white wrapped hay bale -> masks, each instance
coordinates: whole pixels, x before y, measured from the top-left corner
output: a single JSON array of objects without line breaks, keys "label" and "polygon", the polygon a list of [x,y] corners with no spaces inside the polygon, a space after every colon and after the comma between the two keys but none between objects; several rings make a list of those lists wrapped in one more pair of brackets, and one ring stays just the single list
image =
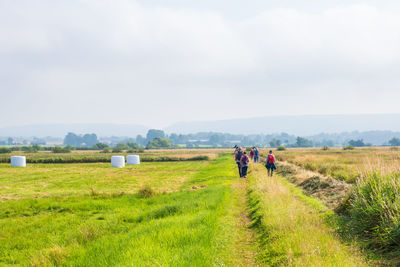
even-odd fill
[{"label": "white wrapped hay bale", "polygon": [[123,156],[112,156],[111,159],[111,165],[112,167],[116,167],[120,168],[125,167],[125,157]]},{"label": "white wrapped hay bale", "polygon": [[11,159],[11,167],[26,167],[26,157],[24,156],[12,156]]},{"label": "white wrapped hay bale", "polygon": [[140,163],[140,159],[139,155],[128,155],[127,158],[127,165],[139,165]]}]

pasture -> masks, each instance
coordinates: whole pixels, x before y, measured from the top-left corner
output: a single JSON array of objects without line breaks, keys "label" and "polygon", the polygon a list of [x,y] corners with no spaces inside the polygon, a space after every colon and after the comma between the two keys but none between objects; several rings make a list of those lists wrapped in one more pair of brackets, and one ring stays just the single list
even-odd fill
[{"label": "pasture", "polygon": [[[261,164],[250,163],[248,179],[238,179],[237,167],[233,160],[232,150],[200,150],[172,150],[146,151],[141,154],[142,164],[120,168],[111,168],[110,163],[94,160],[112,156],[90,151],[75,152],[60,155],[44,152],[26,154],[28,160],[46,159],[51,162],[57,157],[64,159],[58,163],[29,163],[26,168],[11,168],[8,163],[0,163],[0,266],[11,266],[279,266],[364,266],[385,264],[394,265],[400,262],[396,248],[396,205],[386,205],[394,215],[371,225],[363,225],[358,218],[371,218],[382,210],[372,201],[374,215],[362,210],[362,198],[368,197],[366,189],[371,188],[369,181],[388,181],[379,176],[374,178],[367,173],[368,168],[361,163],[363,158],[374,161],[376,152],[384,163],[394,170],[398,152],[387,149],[346,151],[340,150],[295,149],[276,152],[278,163],[278,175],[271,178],[266,176],[265,167]],[[300,176],[304,179],[315,178],[323,164],[342,166],[340,170],[349,175],[364,166],[364,170],[356,173],[365,178],[346,179],[335,176],[332,167],[324,175],[347,181],[346,187],[354,196],[346,199],[336,197],[335,201],[346,206],[341,212],[335,212],[333,207],[321,196],[325,194],[336,195],[340,192],[332,187],[317,188],[311,193],[294,181]],[[370,232],[370,228],[391,230],[386,232]],[[312,169],[303,164],[306,157],[308,163],[316,168]],[[385,192],[398,192],[386,185]],[[392,199],[379,198],[385,204]],[[297,164],[296,170],[286,164]],[[378,193],[371,190],[372,197]],[[358,232],[363,232],[363,241]],[[88,162],[85,157],[93,160]]]}]

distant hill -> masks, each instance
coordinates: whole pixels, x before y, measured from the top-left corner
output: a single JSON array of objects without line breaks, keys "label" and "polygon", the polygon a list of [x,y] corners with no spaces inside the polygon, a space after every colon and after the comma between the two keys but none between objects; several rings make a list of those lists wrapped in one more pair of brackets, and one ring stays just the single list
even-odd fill
[{"label": "distant hill", "polygon": [[283,132],[296,135],[307,136],[323,133],[333,133],[359,131],[373,131],[377,130],[382,131],[400,131],[400,114],[374,114],[370,115],[312,115],[290,116],[277,116],[236,119],[212,121],[184,122],[176,123],[164,129],[167,133],[182,133],[182,134],[211,131],[216,132],[222,132],[236,134],[278,133]]},{"label": "distant hill", "polygon": [[135,137],[139,134],[146,134],[148,127],[140,125],[116,124],[44,124],[42,125],[32,125],[13,127],[0,128],[0,137],[14,136],[23,137],[30,137],[34,136],[39,137],[44,137],[48,136],[57,137],[63,137],[69,132],[73,132],[78,134],[93,133],[97,134],[99,136],[120,136]]}]

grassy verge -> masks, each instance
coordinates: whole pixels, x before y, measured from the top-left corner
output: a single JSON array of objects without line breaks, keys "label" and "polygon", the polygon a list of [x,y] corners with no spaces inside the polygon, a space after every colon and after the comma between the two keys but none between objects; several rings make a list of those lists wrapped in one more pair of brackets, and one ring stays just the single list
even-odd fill
[{"label": "grassy verge", "polygon": [[348,198],[340,207],[339,212],[344,215],[342,227],[344,231],[356,236],[361,245],[375,252],[385,259],[385,261],[396,266],[400,265],[400,254],[399,252],[400,244],[400,183],[399,174],[384,174],[373,172],[365,177],[358,180]]},{"label": "grassy verge", "polygon": [[266,176],[266,172],[263,166],[257,165],[252,165],[250,177],[249,203],[252,226],[257,232],[259,244],[262,252],[259,256],[259,261],[270,266],[364,266],[368,263],[362,258],[353,246],[342,243],[340,239],[334,232],[335,225],[328,223],[328,219],[333,215],[326,207],[316,200],[305,195],[298,189],[279,177],[270,178]]}]

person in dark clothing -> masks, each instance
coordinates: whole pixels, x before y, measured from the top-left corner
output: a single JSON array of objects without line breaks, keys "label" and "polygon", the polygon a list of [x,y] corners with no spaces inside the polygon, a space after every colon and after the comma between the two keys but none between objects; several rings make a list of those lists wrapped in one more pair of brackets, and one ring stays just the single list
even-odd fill
[{"label": "person in dark clothing", "polygon": [[250,159],[253,160],[254,158],[254,154],[255,156],[254,152],[254,148],[255,150],[254,146],[250,152]]},{"label": "person in dark clothing", "polygon": [[275,168],[276,169],[275,161],[275,157],[272,153],[272,150],[270,150],[269,153],[266,158],[266,167],[268,171],[268,176],[273,176],[273,172]]},{"label": "person in dark clothing", "polygon": [[243,151],[240,147],[237,150],[236,154],[235,152],[235,162],[237,163],[239,172],[239,176],[242,177],[242,169],[241,164],[240,162],[243,155]]},{"label": "person in dark clothing", "polygon": [[254,151],[254,162],[257,163],[259,162],[259,152],[258,148],[255,148]]},{"label": "person in dark clothing", "polygon": [[249,157],[248,157],[246,152],[244,152],[242,157],[241,158],[240,162],[242,170],[242,173],[241,171],[242,176],[240,177],[247,178],[247,172],[249,161]]}]

